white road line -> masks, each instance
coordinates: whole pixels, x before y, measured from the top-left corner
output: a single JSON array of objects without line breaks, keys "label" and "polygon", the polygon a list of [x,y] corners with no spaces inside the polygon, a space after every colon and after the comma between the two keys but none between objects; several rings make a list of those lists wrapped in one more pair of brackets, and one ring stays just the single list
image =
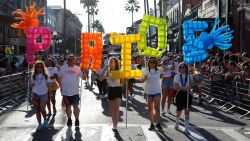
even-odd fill
[{"label": "white road line", "polygon": [[116,141],[116,138],[114,136],[114,132],[112,131],[112,127],[110,126],[103,126],[102,128],[101,141]]},{"label": "white road line", "polygon": [[231,137],[238,141],[250,141],[250,139],[236,131],[232,129],[222,129],[224,130],[220,130],[222,131]]},{"label": "white road line", "polygon": [[141,126],[141,127],[146,139],[146,141],[161,141],[161,140],[158,136],[154,131],[150,131],[148,130],[149,126],[148,124],[147,126],[145,125],[143,126]]},{"label": "white road line", "polygon": [[[204,138],[199,132],[195,130],[195,128],[190,127],[189,131],[190,133],[188,136],[194,141],[206,141],[208,140]],[[184,131],[185,128],[181,126],[179,126],[179,129],[181,129],[181,131]]]}]

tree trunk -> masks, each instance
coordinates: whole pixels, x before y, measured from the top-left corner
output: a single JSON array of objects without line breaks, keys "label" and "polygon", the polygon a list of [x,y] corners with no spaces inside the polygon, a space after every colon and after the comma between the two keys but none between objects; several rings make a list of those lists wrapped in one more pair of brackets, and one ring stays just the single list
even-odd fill
[{"label": "tree trunk", "polygon": [[90,17],[89,10],[89,6],[87,6],[88,16],[88,31],[90,34]]},{"label": "tree trunk", "polygon": [[132,12],[132,25],[131,25],[133,28],[133,9]]}]

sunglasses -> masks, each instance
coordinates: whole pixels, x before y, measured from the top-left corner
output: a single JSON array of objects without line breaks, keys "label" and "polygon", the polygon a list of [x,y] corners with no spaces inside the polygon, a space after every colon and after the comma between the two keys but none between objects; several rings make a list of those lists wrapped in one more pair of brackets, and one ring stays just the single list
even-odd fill
[{"label": "sunglasses", "polygon": [[148,63],[154,64],[157,62],[150,62]]},{"label": "sunglasses", "polygon": [[36,68],[43,68],[43,66],[36,66]]}]

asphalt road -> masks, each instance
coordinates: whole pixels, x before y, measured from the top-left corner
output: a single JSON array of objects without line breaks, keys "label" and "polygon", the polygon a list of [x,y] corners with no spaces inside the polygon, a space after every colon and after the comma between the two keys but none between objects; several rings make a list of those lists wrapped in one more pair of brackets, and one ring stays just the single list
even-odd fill
[{"label": "asphalt road", "polygon": [[[188,140],[201,141],[215,141],[219,140],[230,141],[250,141],[250,117],[239,118],[239,114],[233,111],[227,112],[217,109],[218,105],[214,104],[213,105],[205,104],[201,107],[194,102],[190,119],[191,129],[190,135],[187,135],[182,132],[182,126],[179,132],[174,129],[175,121],[175,106],[171,107],[171,114],[162,115],[162,119],[163,131],[148,131],[149,123],[147,115],[147,108],[146,101],[143,96],[142,84],[137,84],[135,88],[135,93],[136,95],[128,100],[127,121],[127,128],[126,125],[126,101],[124,97],[120,110],[120,121],[118,125],[118,133],[114,133],[112,130],[112,124],[108,106],[108,101],[99,99],[98,90],[95,85],[93,92],[87,88],[83,88],[81,96],[80,128],[70,127],[69,129],[66,124],[67,120],[65,112],[61,107],[61,96],[58,90],[57,95],[57,107],[58,111],[56,115],[49,116],[49,128],[40,131],[36,131],[37,123],[33,106],[29,104],[29,109],[27,113],[27,104],[26,102],[10,112],[1,116],[0,119],[0,141],[68,141],[78,140],[89,141],[162,141],[184,141]],[[181,124],[183,127],[183,119]]]}]

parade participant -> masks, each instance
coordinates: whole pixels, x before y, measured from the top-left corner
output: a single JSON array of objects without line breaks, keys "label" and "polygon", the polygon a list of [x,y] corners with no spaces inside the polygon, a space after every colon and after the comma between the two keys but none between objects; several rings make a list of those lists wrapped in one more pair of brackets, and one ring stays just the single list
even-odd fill
[{"label": "parade participant", "polygon": [[162,90],[162,98],[161,102],[162,110],[162,114],[164,114],[166,113],[164,108],[165,108],[166,97],[168,96],[167,113],[170,113],[171,100],[174,96],[173,84],[174,74],[174,65],[170,60],[168,56],[164,56],[162,59],[162,67],[166,68],[165,69],[165,70],[162,75],[162,86],[161,84]]},{"label": "parade participant", "polygon": [[79,93],[79,78],[81,77],[84,79],[86,79],[86,74],[81,72],[80,67],[76,66],[75,63],[76,60],[74,55],[69,55],[67,61],[68,64],[61,67],[58,73],[59,78],[59,82],[58,80],[60,86],[62,95],[63,97],[63,101],[66,106],[66,111],[68,119],[67,124],[68,126],[72,126],[72,118],[71,120],[72,111],[71,107],[73,106],[74,114],[76,120],[75,121],[75,126],[79,126],[79,117],[80,109],[78,105],[79,105],[80,98]]},{"label": "parade participant", "polygon": [[[34,65],[34,71],[30,79],[30,83],[32,90],[32,101],[36,107],[36,114],[37,120],[39,124],[37,128],[37,130],[41,130],[43,128],[48,128],[48,121],[46,118],[46,111],[45,109],[48,98],[48,94],[49,82],[48,84],[49,77],[44,64],[42,61],[36,61]],[[44,119],[44,123],[42,125],[41,122],[41,113]]]},{"label": "parade participant", "polygon": [[145,82],[145,90],[144,88],[145,93],[148,97],[147,103],[148,109],[149,121],[150,119],[151,124],[149,128],[149,130],[151,130],[155,129],[154,122],[154,109],[156,113],[156,120],[157,122],[156,127],[158,130],[162,130],[162,128],[160,122],[160,106],[161,94],[160,77],[163,71],[163,68],[159,67],[157,67],[158,65],[158,61],[156,58],[152,57],[150,57],[148,64],[148,68],[144,68],[142,71],[142,77],[141,81],[142,83]]},{"label": "parade participant", "polygon": [[[179,72],[175,77],[174,80],[174,87],[177,91],[176,98],[176,108],[177,106],[176,114],[177,112],[176,118],[176,122],[175,129],[178,130],[179,126],[179,120],[183,110],[185,111],[185,128],[184,132],[187,133],[189,133],[189,120],[190,110],[192,103],[192,96],[189,91],[190,91],[192,80],[193,82],[193,78],[192,75],[188,73],[188,67],[185,63],[181,63],[178,68]],[[187,102],[187,97],[189,98]],[[189,95],[189,96],[186,95],[190,94]]]},{"label": "parade participant", "polygon": [[[136,79],[132,78],[128,80],[128,90],[132,98],[133,94],[133,85],[135,84],[135,80]],[[132,58],[131,63],[131,70],[136,70],[137,68],[135,64],[135,60],[136,59]]]},{"label": "parade participant", "polygon": [[107,79],[105,78],[101,80],[101,75],[105,69],[104,62],[103,62],[101,66],[101,69],[97,71],[97,84],[99,92],[100,98],[103,99],[107,98]]},{"label": "parade participant", "polygon": [[50,102],[52,103],[53,107],[53,112],[55,115],[57,111],[56,108],[56,101],[55,99],[56,91],[59,87],[59,85],[56,80],[57,76],[58,70],[56,66],[54,61],[50,58],[48,58],[46,62],[46,64],[49,74],[50,78],[49,80],[50,88],[51,92],[48,94],[51,94],[47,97],[49,98],[47,103],[48,111],[49,111],[48,115],[51,115],[51,107]]},{"label": "parade participant", "polygon": [[108,97],[111,114],[113,125],[113,131],[116,132],[117,132],[117,126],[119,119],[120,115],[119,114],[119,109],[121,104],[122,96],[122,87],[121,80],[119,79],[112,79],[109,74],[110,74],[110,71],[116,71],[120,70],[120,67],[118,59],[114,57],[111,57],[109,61],[109,65],[105,66],[105,68],[100,77],[102,79],[100,79],[101,81],[107,78],[108,84]]}]

